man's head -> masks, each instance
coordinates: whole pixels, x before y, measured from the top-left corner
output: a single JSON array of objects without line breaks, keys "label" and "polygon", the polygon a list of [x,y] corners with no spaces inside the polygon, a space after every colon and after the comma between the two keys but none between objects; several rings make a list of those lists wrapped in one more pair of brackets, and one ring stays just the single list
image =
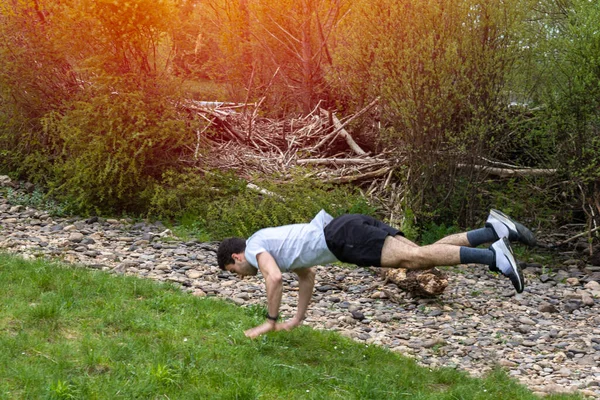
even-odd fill
[{"label": "man's head", "polygon": [[246,241],[243,239],[234,237],[225,239],[222,241],[217,251],[217,259],[219,268],[230,272],[234,272],[241,275],[257,275],[257,269],[250,265],[246,260],[244,253],[246,246]]}]

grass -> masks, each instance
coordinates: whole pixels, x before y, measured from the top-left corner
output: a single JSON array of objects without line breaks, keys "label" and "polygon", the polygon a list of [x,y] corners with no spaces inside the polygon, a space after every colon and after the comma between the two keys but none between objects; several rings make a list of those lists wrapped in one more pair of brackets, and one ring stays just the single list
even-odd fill
[{"label": "grass", "polygon": [[[483,379],[474,379],[454,369],[431,369],[419,367],[414,361],[381,348],[357,343],[331,332],[316,331],[304,326],[288,333],[273,333],[255,340],[245,338],[242,331],[262,321],[264,309],[260,307],[240,308],[226,301],[195,297],[171,285],[43,261],[30,262],[0,253],[0,399],[454,399],[532,399],[537,398],[524,387],[507,378],[503,371],[496,370]],[[578,398],[564,395],[552,397],[556,399]]]}]

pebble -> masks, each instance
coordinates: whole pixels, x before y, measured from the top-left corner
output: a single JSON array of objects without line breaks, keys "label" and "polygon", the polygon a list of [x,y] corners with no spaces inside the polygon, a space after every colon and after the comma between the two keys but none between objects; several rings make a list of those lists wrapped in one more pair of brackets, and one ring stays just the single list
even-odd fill
[{"label": "pebble", "polygon": [[[475,376],[481,376],[498,365],[506,369],[510,375],[538,394],[577,392],[591,398],[600,398],[600,320],[599,312],[600,276],[592,269],[580,269],[579,259],[553,268],[525,268],[526,291],[516,296],[509,281],[500,275],[488,273],[485,267],[459,266],[446,269],[450,286],[437,299],[418,299],[383,281],[369,269],[344,267],[336,265],[318,266],[313,299],[305,323],[317,329],[334,330],[361,343],[379,345],[401,353],[429,367],[447,366],[464,370]],[[262,276],[239,278],[219,269],[216,262],[217,243],[182,242],[160,223],[94,218],[51,218],[44,211],[9,203],[0,195],[0,249],[31,259],[42,257],[56,258],[110,272],[172,282],[197,296],[215,296],[228,299],[243,307],[267,303]],[[295,274],[284,274],[284,291],[281,314],[284,319],[294,315],[297,302],[298,284]],[[0,186],[11,180],[0,175]]]}]

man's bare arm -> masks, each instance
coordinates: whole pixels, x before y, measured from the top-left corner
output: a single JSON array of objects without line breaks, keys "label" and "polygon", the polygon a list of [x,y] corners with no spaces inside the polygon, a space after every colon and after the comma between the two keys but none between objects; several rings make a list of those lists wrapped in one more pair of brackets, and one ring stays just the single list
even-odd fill
[{"label": "man's bare arm", "polygon": [[[278,315],[281,302],[283,285],[281,272],[274,258],[267,252],[263,252],[257,255],[258,266],[265,280],[268,306],[267,307],[269,316],[276,318]],[[245,331],[245,335],[250,338],[255,338],[276,328],[276,321],[267,319],[267,321],[260,325],[251,329]]]},{"label": "man's bare arm", "polygon": [[309,304],[311,300],[314,286],[316,273],[314,268],[303,268],[295,271],[299,279],[299,284],[298,303],[296,315],[283,323],[277,324],[276,330],[290,330],[300,325],[305,316]]}]

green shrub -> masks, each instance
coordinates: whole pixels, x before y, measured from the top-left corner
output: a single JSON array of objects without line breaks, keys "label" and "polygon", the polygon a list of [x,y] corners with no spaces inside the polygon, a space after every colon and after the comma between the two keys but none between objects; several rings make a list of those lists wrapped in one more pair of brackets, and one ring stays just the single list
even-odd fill
[{"label": "green shrub", "polygon": [[69,209],[67,205],[59,203],[50,198],[38,188],[37,188],[31,193],[15,190],[11,188],[7,188],[3,190],[0,190],[0,194],[4,195],[11,204],[16,204],[35,208],[47,211],[50,215],[57,216],[67,216],[72,210]]},{"label": "green shrub", "polygon": [[319,210],[324,209],[334,216],[346,213],[356,213],[373,214],[375,211],[354,187],[334,186],[301,178],[296,178],[284,183],[276,183],[264,181],[258,183],[260,187],[270,191],[274,195],[266,195],[247,189],[235,196],[209,205],[205,220],[207,228],[217,237],[234,236],[247,237],[259,229],[271,226],[298,223],[304,223],[310,221]]},{"label": "green shrub", "polygon": [[377,211],[353,186],[332,185],[301,177],[300,173],[284,181],[279,177],[263,177],[255,180],[257,185],[271,194],[263,194],[246,186],[246,182],[229,173],[213,171],[204,175],[193,172],[182,174],[171,172],[165,174],[161,186],[155,186],[151,203],[151,214],[175,219],[185,224],[186,229],[204,237],[208,236],[217,239],[232,236],[247,237],[257,230],[269,226],[309,222],[319,210],[324,209],[335,216],[344,213],[354,213],[373,214]]},{"label": "green shrub", "polygon": [[147,193],[150,203],[148,214],[156,217],[168,219],[180,218],[187,215],[204,215],[209,204],[237,195],[245,189],[246,182],[229,172],[214,171],[210,170],[202,173],[196,170],[177,171],[176,169],[170,169],[163,174],[159,184],[153,186]]},{"label": "green shrub", "polygon": [[67,111],[50,113],[43,120],[47,135],[54,138],[56,156],[52,168],[52,179],[50,183],[53,195],[72,202],[83,212],[105,213],[110,212],[142,212],[148,209],[149,201],[147,194],[157,183],[165,170],[180,165],[180,156],[185,153],[185,145],[192,147],[193,138],[184,119],[180,118],[167,99],[155,94],[140,90],[115,93],[100,93],[86,100],[74,102]]},{"label": "green shrub", "polygon": [[431,244],[439,240],[444,237],[457,233],[461,231],[456,225],[447,226],[443,223],[439,225],[434,223],[430,223],[425,229],[421,239],[420,244],[425,245]]}]

